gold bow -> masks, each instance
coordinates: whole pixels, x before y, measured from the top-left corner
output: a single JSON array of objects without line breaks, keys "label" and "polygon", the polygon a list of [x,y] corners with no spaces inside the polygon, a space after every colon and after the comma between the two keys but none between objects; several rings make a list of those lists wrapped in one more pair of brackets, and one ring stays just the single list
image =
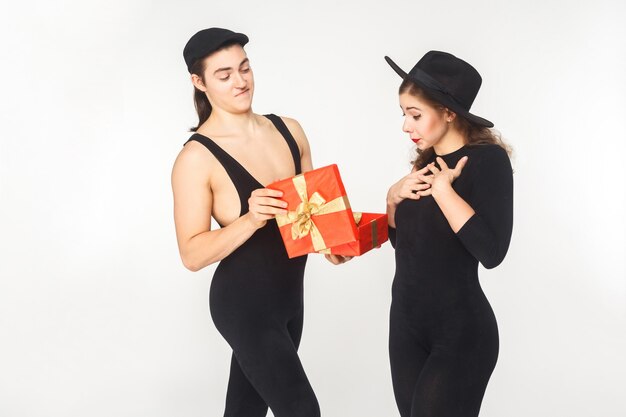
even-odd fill
[{"label": "gold bow", "polygon": [[310,234],[315,251],[319,251],[326,248],[326,245],[321,234],[314,221],[314,216],[342,211],[350,208],[349,202],[346,196],[340,196],[328,202],[317,192],[313,193],[310,199],[308,197],[306,181],[304,175],[300,174],[292,179],[295,188],[299,196],[301,201],[295,211],[290,211],[284,215],[277,215],[276,219],[279,227],[292,223],[291,234],[293,240],[305,237]]}]

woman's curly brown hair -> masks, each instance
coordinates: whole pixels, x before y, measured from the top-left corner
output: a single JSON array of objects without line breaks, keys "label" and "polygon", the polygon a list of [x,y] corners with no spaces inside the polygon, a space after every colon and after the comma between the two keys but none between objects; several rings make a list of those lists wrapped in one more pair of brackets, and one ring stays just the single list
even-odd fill
[{"label": "woman's curly brown hair", "polygon": [[[467,145],[496,144],[505,149],[510,157],[512,150],[510,146],[504,143],[499,133],[489,128],[475,124],[463,117],[457,115],[452,122],[467,140]],[[399,94],[407,93],[416,97],[442,112],[445,111],[446,108],[432,99],[425,90],[408,79],[404,79],[399,89]],[[432,157],[434,150],[431,146],[430,148],[423,150],[417,149],[417,159],[411,162],[416,169],[422,169],[428,160]]]}]

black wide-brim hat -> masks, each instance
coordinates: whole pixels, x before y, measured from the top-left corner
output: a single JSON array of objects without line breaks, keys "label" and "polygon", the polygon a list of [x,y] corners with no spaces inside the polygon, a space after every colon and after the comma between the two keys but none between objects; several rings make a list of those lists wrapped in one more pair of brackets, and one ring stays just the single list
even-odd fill
[{"label": "black wide-brim hat", "polygon": [[495,126],[492,122],[469,112],[472,104],[482,84],[482,78],[476,69],[468,63],[448,53],[439,51],[428,51],[407,74],[390,57],[384,56],[387,63],[405,80],[409,80],[425,90],[428,95],[434,100],[460,116],[465,118],[478,125],[488,127]]},{"label": "black wide-brim hat", "polygon": [[191,69],[195,62],[205,57],[218,50],[225,45],[235,43],[243,46],[248,43],[249,39],[244,33],[237,33],[227,29],[214,27],[199,31],[191,37],[185,46],[183,52],[183,56],[189,72],[191,73]]}]

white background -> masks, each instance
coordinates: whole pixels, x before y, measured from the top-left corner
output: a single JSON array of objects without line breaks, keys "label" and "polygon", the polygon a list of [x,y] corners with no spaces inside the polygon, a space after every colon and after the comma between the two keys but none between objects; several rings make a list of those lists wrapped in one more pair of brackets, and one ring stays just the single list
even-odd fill
[{"label": "white background", "polygon": [[[382,59],[387,53],[407,71],[429,49],[446,50],[473,63],[485,80],[472,111],[493,121],[515,151],[515,227],[508,257],[498,269],[480,272],[482,284],[498,318],[501,338],[500,358],[484,399],[481,416],[625,416],[626,320],[624,125],[626,86],[626,7],[624,1],[459,1],[312,2],[186,1],[110,1],[2,2],[0,34],[0,417],[78,416],[220,416],[223,409],[231,350],[212,325],[207,308],[207,293],[214,266],[194,274],[182,268],[175,241],[170,182],[171,166],[196,119],[182,48],[196,30],[216,25],[249,34],[248,52],[256,78],[255,112],[291,116],[301,122],[311,142],[315,167],[338,162],[353,208],[382,212],[388,186],[407,172],[413,149],[402,129],[397,94],[400,79]],[[311,255],[306,272],[306,314],[301,356],[319,399],[323,416],[396,416],[387,355],[387,321],[394,264],[392,247],[388,246],[339,267]]]}]

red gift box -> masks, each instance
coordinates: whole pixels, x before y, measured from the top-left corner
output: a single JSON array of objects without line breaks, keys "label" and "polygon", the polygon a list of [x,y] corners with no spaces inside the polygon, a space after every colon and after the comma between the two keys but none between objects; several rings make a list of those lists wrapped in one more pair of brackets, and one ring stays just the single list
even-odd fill
[{"label": "red gift box", "polygon": [[320,252],[325,253],[346,256],[359,256],[380,245],[388,240],[388,221],[387,214],[371,213],[354,213],[356,223],[358,228],[357,233],[358,240],[329,248]]},{"label": "red gift box", "polygon": [[276,218],[289,258],[311,253],[357,240],[357,229],[343,183],[340,177],[337,165],[333,164],[270,184],[267,188],[283,191],[282,199],[288,203],[288,215],[277,215]]}]

